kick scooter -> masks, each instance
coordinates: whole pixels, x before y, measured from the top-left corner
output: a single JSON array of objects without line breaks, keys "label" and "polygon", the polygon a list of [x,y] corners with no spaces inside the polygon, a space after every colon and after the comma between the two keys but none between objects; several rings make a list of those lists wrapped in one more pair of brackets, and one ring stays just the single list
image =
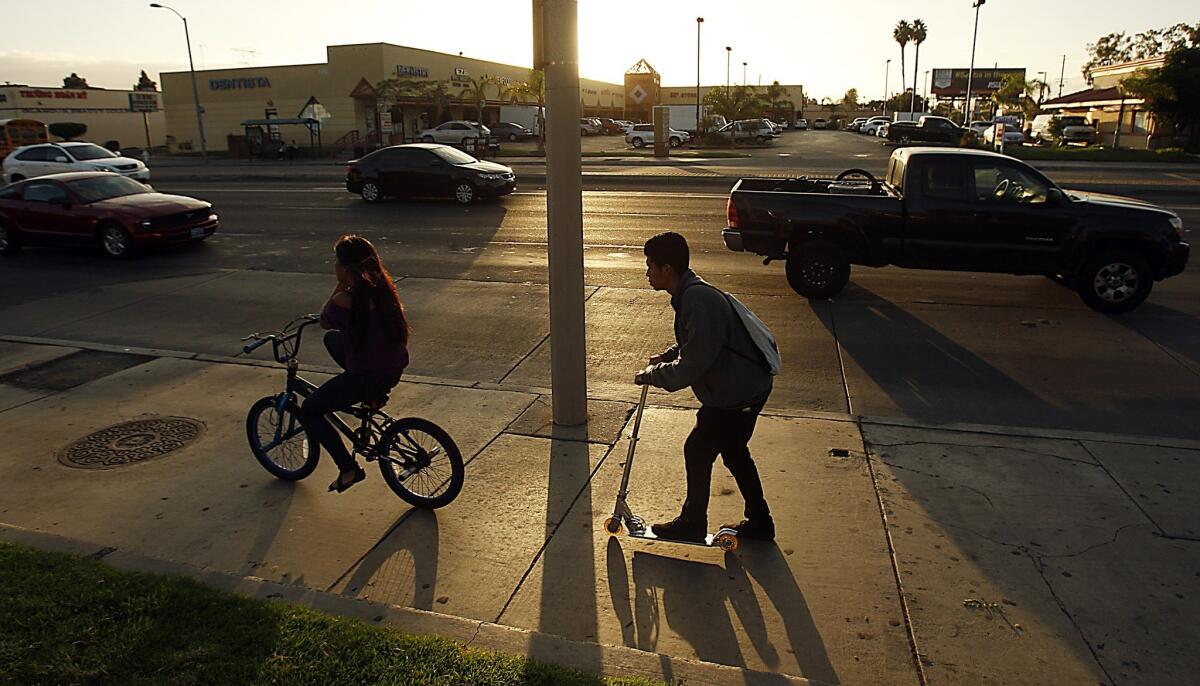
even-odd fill
[{"label": "kick scooter", "polygon": [[611,536],[621,533],[623,526],[627,528],[629,536],[642,539],[709,547],[718,547],[728,552],[736,551],[739,543],[736,530],[726,528],[719,529],[715,534],[708,534],[703,541],[690,541],[661,538],[655,535],[644,519],[635,515],[627,504],[628,488],[635,450],[638,440],[641,419],[648,395],[649,385],[643,385],[640,399],[637,408],[626,461],[624,466],[623,475],[614,510],[613,515],[605,520],[605,529]]}]

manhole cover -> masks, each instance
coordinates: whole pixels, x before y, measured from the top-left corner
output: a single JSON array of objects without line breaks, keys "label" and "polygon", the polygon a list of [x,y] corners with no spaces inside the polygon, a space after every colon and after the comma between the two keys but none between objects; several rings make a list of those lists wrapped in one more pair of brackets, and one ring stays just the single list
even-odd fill
[{"label": "manhole cover", "polygon": [[77,441],[60,451],[58,458],[61,463],[70,467],[89,469],[109,469],[157,458],[184,447],[200,436],[205,426],[199,421],[181,417],[153,417],[118,424],[93,433]]}]

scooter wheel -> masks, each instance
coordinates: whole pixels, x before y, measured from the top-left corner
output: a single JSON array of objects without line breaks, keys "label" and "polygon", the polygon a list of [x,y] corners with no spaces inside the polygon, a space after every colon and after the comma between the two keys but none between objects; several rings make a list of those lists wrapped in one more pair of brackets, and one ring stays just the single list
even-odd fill
[{"label": "scooter wheel", "polygon": [[612,535],[620,534],[622,528],[622,524],[619,518],[610,517],[605,520],[604,526],[606,531]]},{"label": "scooter wheel", "polygon": [[737,536],[730,533],[721,533],[716,536],[715,541],[716,546],[727,552],[733,552],[737,550],[739,543]]}]

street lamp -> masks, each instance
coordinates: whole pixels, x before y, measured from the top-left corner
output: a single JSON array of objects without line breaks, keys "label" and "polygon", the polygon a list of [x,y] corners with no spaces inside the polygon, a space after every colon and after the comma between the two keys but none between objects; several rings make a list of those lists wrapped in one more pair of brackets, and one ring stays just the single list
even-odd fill
[{"label": "street lamp", "polygon": [[747,86],[746,73],[747,62],[743,62],[743,87]]},{"label": "street lamp", "polygon": [[191,75],[191,79],[202,155],[202,159],[207,163],[207,147],[202,118],[202,107],[199,100],[198,91],[194,66],[190,44],[190,37],[187,24],[187,19],[178,12],[172,8],[158,3],[152,3],[148,6],[152,8],[158,8],[167,9],[174,13],[182,20],[184,27],[189,60],[189,70]]},{"label": "street lamp", "polygon": [[727,56],[727,75],[726,94],[728,99],[730,92],[730,66],[731,52],[732,48],[730,46],[726,46]]},{"label": "street lamp", "polygon": [[703,17],[696,17],[697,27],[697,77],[695,103],[695,124],[697,132],[701,130],[700,123],[700,33],[701,25],[704,21]]},{"label": "street lamp", "polygon": [[979,12],[980,7],[985,4],[986,0],[974,0],[972,5],[976,10],[975,15],[974,28],[971,57],[964,107],[964,116],[963,127],[969,125],[971,114],[971,94],[973,75],[973,71],[978,30]]},{"label": "street lamp", "polygon": [[886,117],[887,113],[887,105],[889,93],[889,83],[890,65],[891,59],[887,59],[885,65],[885,88],[883,102],[883,116]]},{"label": "street lamp", "polygon": [[926,70],[924,73],[924,85],[923,106],[923,110],[927,112],[929,111],[928,88],[928,82],[930,70]]}]

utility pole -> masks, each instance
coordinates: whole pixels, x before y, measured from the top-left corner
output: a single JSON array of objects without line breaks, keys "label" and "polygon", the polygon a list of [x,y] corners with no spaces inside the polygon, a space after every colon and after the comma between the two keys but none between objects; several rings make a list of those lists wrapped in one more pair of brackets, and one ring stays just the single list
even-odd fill
[{"label": "utility pole", "polygon": [[885,87],[883,101],[883,116],[887,117],[887,106],[889,94],[889,87],[890,65],[891,59],[887,59],[885,65]]},{"label": "utility pole", "polygon": [[923,111],[927,112],[930,111],[929,105],[928,92],[928,84],[930,71],[926,70],[924,73],[924,80]]},{"label": "utility pole", "polygon": [[728,98],[730,94],[730,66],[731,52],[732,48],[730,46],[726,46],[727,56],[727,73],[726,94]]},{"label": "utility pole", "polygon": [[1038,97],[1037,104],[1039,108],[1041,107],[1047,87],[1046,80],[1048,77],[1046,71],[1037,72],[1040,76],[1039,94]]},{"label": "utility pole", "polygon": [[554,424],[569,426],[584,424],[587,420],[586,343],[584,304],[581,153],[579,129],[580,105],[577,28],[578,0],[533,0],[534,26],[534,68],[544,70],[546,102],[547,225],[548,245],[552,409]]},{"label": "utility pole", "polygon": [[980,7],[985,4],[986,0],[974,0],[973,5],[975,12],[974,28],[971,55],[964,107],[964,116],[963,127],[969,126],[971,115],[971,95],[973,76],[973,72],[977,41],[979,14]]},{"label": "utility pole", "polygon": [[1065,53],[1062,57],[1062,65],[1060,71],[1060,78],[1057,97],[1062,98],[1063,85],[1065,73],[1065,65],[1066,57]]},{"label": "utility pole", "polygon": [[748,63],[744,61],[743,64],[743,87],[747,86],[746,71],[747,65]]},{"label": "utility pole", "polygon": [[167,9],[174,13],[182,20],[184,29],[189,61],[189,68],[194,99],[202,157],[203,162],[207,162],[207,148],[202,116],[203,110],[199,100],[198,91],[190,41],[187,19],[173,8],[157,3],[151,3],[149,7]]},{"label": "utility pole", "polygon": [[697,70],[696,83],[695,106],[696,131],[699,133],[701,129],[700,120],[700,42],[700,35],[701,25],[704,21],[703,17],[696,17],[697,35],[697,58],[696,62]]}]

